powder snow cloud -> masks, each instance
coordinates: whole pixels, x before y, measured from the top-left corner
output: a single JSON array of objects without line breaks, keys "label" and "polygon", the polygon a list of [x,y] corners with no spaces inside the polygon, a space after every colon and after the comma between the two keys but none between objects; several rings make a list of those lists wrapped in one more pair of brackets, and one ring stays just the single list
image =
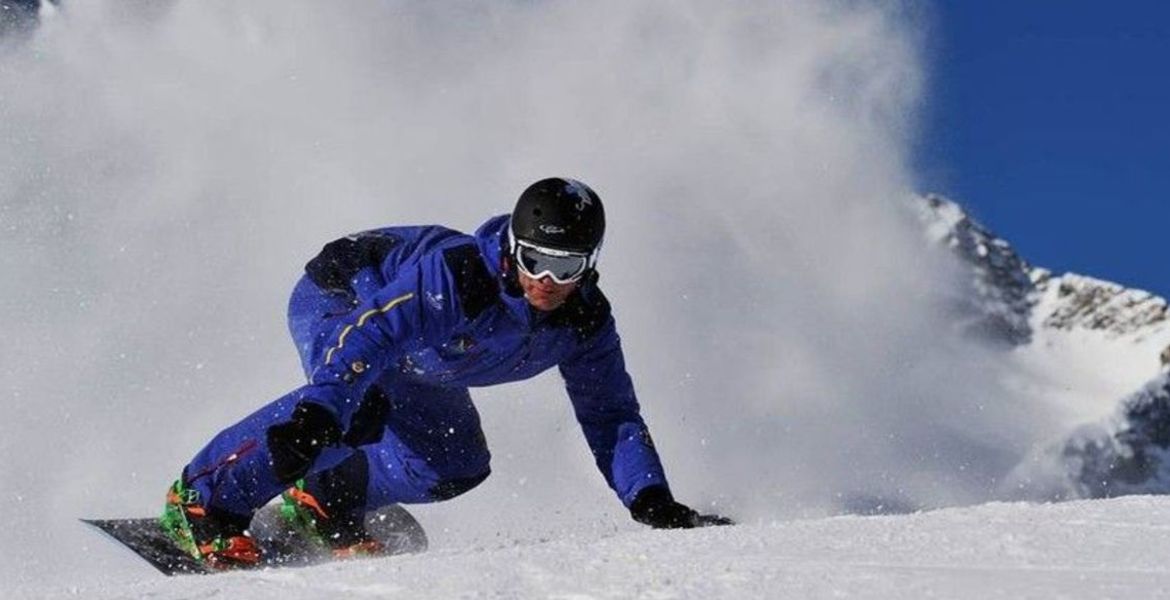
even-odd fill
[{"label": "powder snow cloud", "polygon": [[[98,1],[70,3],[29,42],[0,58],[0,271],[6,315],[4,382],[3,475],[15,497],[60,519],[47,535],[61,544],[72,538],[66,516],[153,513],[178,469],[214,431],[301,382],[294,353],[283,328],[284,300],[301,267],[323,243],[350,232],[386,224],[440,222],[467,230],[506,210],[527,183],[552,174],[580,178],[603,195],[611,223],[601,267],[642,403],[679,498],[752,518],[893,504],[928,505],[980,500],[1025,449],[1034,415],[1007,400],[995,382],[996,359],[955,339],[934,301],[953,275],[924,251],[921,232],[901,206],[913,187],[907,161],[922,97],[921,14],[910,4],[738,1],[347,2],[211,0],[149,4]],[[554,377],[478,392],[496,475],[475,494],[419,512],[440,541],[596,524],[631,526],[592,468],[558,380]]]}]

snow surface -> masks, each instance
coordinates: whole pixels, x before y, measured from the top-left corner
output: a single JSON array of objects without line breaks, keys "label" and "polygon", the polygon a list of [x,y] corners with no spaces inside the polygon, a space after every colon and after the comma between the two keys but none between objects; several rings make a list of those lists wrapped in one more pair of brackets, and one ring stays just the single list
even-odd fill
[{"label": "snow surface", "polygon": [[68,572],[34,586],[6,590],[5,597],[151,598],[161,600],[187,598],[234,598],[296,600],[314,598],[704,598],[1013,598],[1170,598],[1170,497],[1130,497],[1046,505],[999,503],[897,516],[847,516],[676,532],[641,530],[482,546],[444,548],[417,555],[328,564],[314,567],[194,577],[165,578],[128,556],[108,572],[81,578]]}]

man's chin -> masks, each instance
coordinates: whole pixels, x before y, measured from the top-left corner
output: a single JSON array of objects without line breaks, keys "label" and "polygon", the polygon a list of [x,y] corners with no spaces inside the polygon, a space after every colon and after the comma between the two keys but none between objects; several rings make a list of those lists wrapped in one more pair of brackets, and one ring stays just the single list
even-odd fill
[{"label": "man's chin", "polygon": [[537,310],[544,312],[550,312],[555,310],[564,304],[564,300],[538,299],[528,296],[527,299],[530,305]]}]

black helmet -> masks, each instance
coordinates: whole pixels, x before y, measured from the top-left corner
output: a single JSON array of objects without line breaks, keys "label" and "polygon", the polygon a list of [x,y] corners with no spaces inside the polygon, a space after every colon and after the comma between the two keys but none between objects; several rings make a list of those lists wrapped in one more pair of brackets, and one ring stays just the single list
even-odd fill
[{"label": "black helmet", "polygon": [[604,208],[598,195],[584,183],[569,178],[547,178],[532,184],[520,196],[511,217],[510,230],[510,249],[514,257],[521,246],[538,250],[556,256],[568,254],[586,257],[585,270],[594,268],[604,235],[605,225]]},{"label": "black helmet", "polygon": [[569,178],[547,178],[532,184],[520,196],[511,217],[512,233],[516,238],[538,246],[574,252],[591,253],[601,245],[605,228],[604,210],[599,196],[585,184]]}]

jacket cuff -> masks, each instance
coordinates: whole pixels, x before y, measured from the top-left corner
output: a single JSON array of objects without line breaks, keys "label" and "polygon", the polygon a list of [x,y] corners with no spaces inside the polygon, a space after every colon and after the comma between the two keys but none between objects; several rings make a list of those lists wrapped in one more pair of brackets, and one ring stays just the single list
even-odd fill
[{"label": "jacket cuff", "polygon": [[649,473],[644,477],[639,479],[623,493],[619,493],[619,497],[625,507],[629,509],[632,505],[640,493],[646,488],[654,486],[662,487],[670,494],[669,486],[664,475],[657,473]]}]

